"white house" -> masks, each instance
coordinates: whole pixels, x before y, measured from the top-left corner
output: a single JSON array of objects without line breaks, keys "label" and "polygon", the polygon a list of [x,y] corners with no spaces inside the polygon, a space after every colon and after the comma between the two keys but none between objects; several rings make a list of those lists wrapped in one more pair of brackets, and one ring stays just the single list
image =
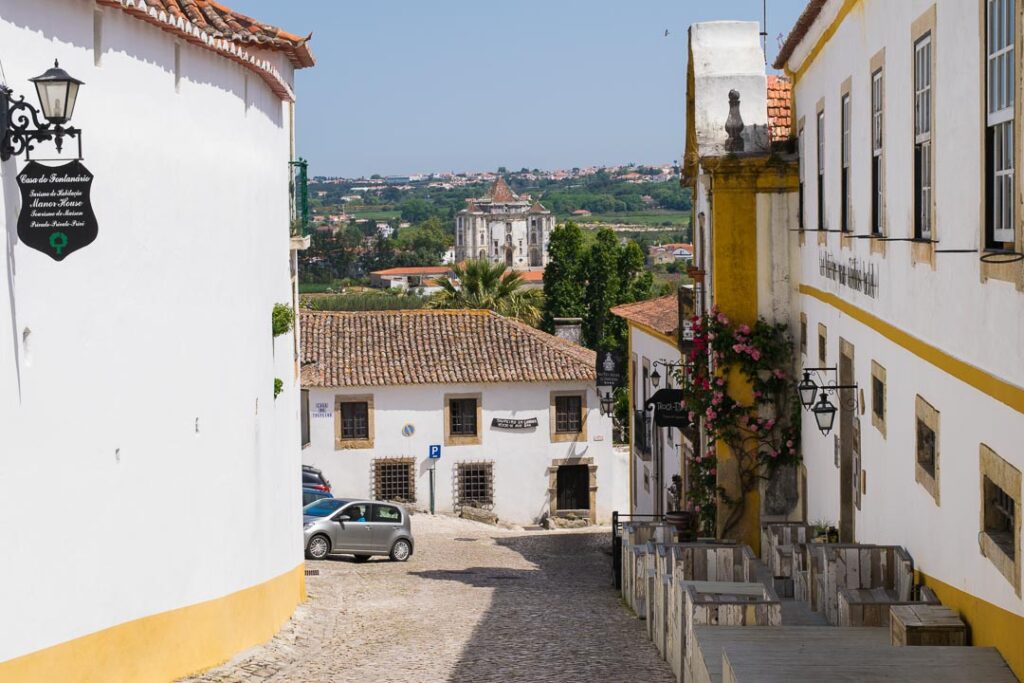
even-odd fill
[{"label": "white house", "polygon": [[527,270],[546,266],[548,257],[547,248],[551,232],[555,225],[555,216],[539,202],[530,200],[528,195],[520,196],[514,193],[503,178],[498,176],[485,197],[467,200],[467,206],[457,214],[455,228],[455,257],[457,261],[478,258],[501,264],[516,270]]},{"label": "white house", "polygon": [[[0,518],[0,681],[167,681],[216,664],[272,636],[304,597],[301,521],[298,340],[292,333],[271,337],[273,305],[294,303],[294,246],[289,233],[294,70],[314,64],[306,41],[210,2],[111,0],[0,0],[0,53],[7,86],[38,107],[36,92],[29,80],[55,64],[83,82],[70,123],[83,131],[83,164],[93,176],[90,202],[99,227],[95,241],[58,261],[19,238],[17,224],[24,206],[16,177],[28,167],[24,152],[0,163]],[[60,155],[51,143],[39,143],[32,159],[77,158],[78,140],[66,139]]]},{"label": "white house", "polygon": [[659,515],[669,511],[673,502],[668,488],[672,486],[674,474],[685,478],[685,455],[692,455],[692,445],[680,429],[673,427],[659,427],[654,423],[652,411],[648,409],[648,401],[659,389],[678,388],[673,376],[681,360],[677,339],[679,320],[679,308],[677,295],[668,295],[659,298],[613,307],[611,312],[627,321],[628,330],[628,359],[627,382],[630,398],[630,512],[634,514]]},{"label": "white house", "polygon": [[[322,469],[334,487],[334,495],[403,500],[422,510],[430,505],[430,469],[435,468],[435,510],[459,513],[464,506],[490,509],[503,521],[533,525],[544,517],[572,514],[595,523],[608,522],[614,509],[625,509],[626,465],[613,451],[611,418],[601,414],[595,383],[595,353],[580,346],[485,310],[429,310],[377,312],[306,312],[302,313],[304,387],[308,394],[308,427],[303,462]],[[429,459],[432,446],[440,448],[440,459]]]}]

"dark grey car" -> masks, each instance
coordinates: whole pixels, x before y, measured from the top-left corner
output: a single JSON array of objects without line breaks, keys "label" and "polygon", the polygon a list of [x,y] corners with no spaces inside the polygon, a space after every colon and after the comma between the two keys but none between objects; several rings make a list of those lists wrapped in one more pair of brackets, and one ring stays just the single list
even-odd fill
[{"label": "dark grey car", "polygon": [[389,556],[392,561],[405,561],[412,555],[414,544],[409,513],[401,505],[384,501],[337,499],[333,498],[316,501],[303,508],[306,556],[311,559],[323,559],[331,554],[353,554],[357,561],[364,561],[375,555]]}]

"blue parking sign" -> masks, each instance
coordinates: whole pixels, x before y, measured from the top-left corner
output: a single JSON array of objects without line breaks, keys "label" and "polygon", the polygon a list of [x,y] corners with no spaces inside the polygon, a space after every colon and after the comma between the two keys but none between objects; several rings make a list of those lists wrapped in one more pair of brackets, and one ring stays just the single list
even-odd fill
[{"label": "blue parking sign", "polygon": [[440,459],[441,455],[441,445],[429,445],[429,459]]}]

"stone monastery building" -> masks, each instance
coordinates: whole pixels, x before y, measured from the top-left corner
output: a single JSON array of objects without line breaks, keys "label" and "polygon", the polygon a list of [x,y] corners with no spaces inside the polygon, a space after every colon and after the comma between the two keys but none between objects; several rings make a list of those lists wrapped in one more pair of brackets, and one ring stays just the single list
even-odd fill
[{"label": "stone monastery building", "polygon": [[555,216],[539,202],[532,202],[529,195],[516,195],[503,178],[499,176],[485,197],[467,200],[467,206],[456,216],[456,261],[474,258],[486,259],[493,263],[501,263],[515,270],[539,269],[547,265],[547,246],[550,234],[555,225]]}]

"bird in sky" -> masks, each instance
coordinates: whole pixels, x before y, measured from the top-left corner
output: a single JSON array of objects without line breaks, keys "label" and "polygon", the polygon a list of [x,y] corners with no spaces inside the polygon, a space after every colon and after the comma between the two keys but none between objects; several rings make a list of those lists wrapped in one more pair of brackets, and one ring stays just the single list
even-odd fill
[{"label": "bird in sky", "polygon": [[670,33],[668,29],[666,29],[664,35],[665,37],[669,36]]}]

